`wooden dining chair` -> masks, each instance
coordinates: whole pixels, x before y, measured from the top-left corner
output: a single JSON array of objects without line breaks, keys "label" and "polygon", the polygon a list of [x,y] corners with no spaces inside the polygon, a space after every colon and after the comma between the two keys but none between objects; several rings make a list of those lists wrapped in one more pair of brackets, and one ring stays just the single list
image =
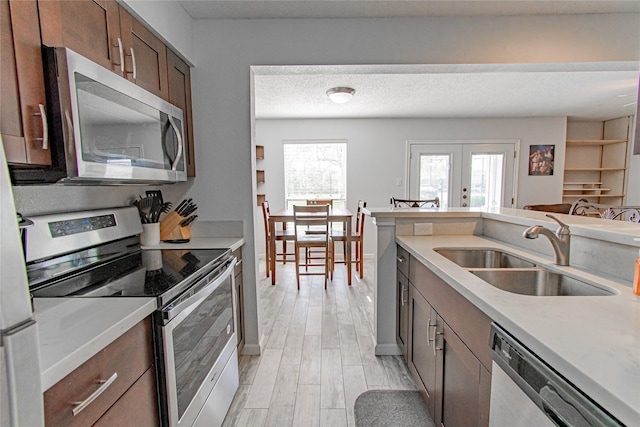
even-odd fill
[{"label": "wooden dining chair", "polygon": [[438,197],[431,199],[427,200],[409,199],[400,199],[391,197],[390,202],[394,207],[405,207],[411,208],[415,207],[424,208],[440,208],[440,201]]},{"label": "wooden dining chair", "polygon": [[[329,241],[330,237],[328,216],[329,214],[329,205],[317,205],[297,206],[293,205],[294,219],[295,253],[297,286],[299,291],[300,287],[300,275],[320,275],[324,276],[324,286],[326,290],[329,277],[330,259],[330,248]],[[307,248],[323,249],[324,257],[307,257]],[[300,250],[305,250],[305,256],[303,263],[300,256]],[[315,233],[308,233],[306,228],[312,228]],[[321,272],[316,271],[318,267],[323,267]],[[301,271],[301,267],[304,267],[304,271]]]},{"label": "wooden dining chair", "polygon": [[363,248],[364,226],[364,216],[363,209],[366,208],[367,203],[359,199],[356,215],[356,220],[355,227],[352,231],[350,236],[347,236],[345,231],[332,231],[331,234],[331,279],[333,279],[333,274],[335,263],[341,263],[346,264],[346,260],[344,257],[342,261],[336,261],[335,252],[335,242],[343,242],[343,258],[346,253],[346,245],[354,244],[355,246],[351,262],[355,264],[356,269],[359,273],[359,277],[363,279]]},{"label": "wooden dining chair", "polygon": [[[280,261],[286,264],[287,259],[287,255],[291,256],[292,254],[287,254],[287,242],[296,240],[293,230],[286,230],[286,223],[283,223],[283,230],[275,230],[275,241],[282,241],[282,252],[274,254],[276,261]],[[270,262],[271,258],[269,241],[270,243],[270,235],[269,222],[270,210],[268,201],[264,201],[261,205],[262,207],[265,230],[265,247],[266,269],[266,277],[270,277]]]}]

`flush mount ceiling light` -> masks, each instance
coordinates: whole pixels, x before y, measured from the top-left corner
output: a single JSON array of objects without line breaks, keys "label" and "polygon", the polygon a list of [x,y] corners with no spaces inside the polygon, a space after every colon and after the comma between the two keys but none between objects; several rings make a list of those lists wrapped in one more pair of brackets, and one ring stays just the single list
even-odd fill
[{"label": "flush mount ceiling light", "polygon": [[341,104],[348,102],[352,98],[355,93],[355,89],[348,87],[335,87],[330,89],[326,92],[328,96],[334,103]]}]

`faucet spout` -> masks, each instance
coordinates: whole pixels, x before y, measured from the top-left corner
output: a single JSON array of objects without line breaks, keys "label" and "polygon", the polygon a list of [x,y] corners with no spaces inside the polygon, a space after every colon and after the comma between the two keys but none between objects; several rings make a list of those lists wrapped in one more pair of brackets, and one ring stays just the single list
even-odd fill
[{"label": "faucet spout", "polygon": [[569,266],[570,244],[570,234],[569,227],[550,214],[547,216],[559,223],[560,227],[554,232],[547,228],[541,225],[534,225],[524,230],[523,237],[530,239],[535,239],[542,235],[548,238],[554,250],[554,263],[561,266]]}]

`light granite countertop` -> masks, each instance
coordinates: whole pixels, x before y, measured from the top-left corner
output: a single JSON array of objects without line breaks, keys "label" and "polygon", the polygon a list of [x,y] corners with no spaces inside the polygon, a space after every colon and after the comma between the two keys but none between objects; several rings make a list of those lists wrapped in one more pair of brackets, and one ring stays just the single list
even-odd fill
[{"label": "light granite countertop", "polygon": [[[156,299],[152,297],[132,297],[130,298],[34,298],[34,309],[38,330],[40,349],[40,363],[42,387],[43,392],[48,389],[154,311],[157,307]],[[162,243],[156,247],[142,247],[146,249],[196,249],[229,248],[233,250],[241,247],[245,242],[244,238],[236,237],[223,238],[197,237],[184,244],[172,244]]]},{"label": "light granite countertop", "polygon": [[[470,235],[441,235],[437,236],[396,236],[396,242],[518,339],[580,389],[627,425],[638,425],[640,418],[640,297],[634,295],[630,287],[569,267],[554,266],[550,260],[510,245],[483,237]],[[530,259],[539,265],[615,289],[616,296],[577,296],[547,297],[519,295],[497,289],[432,250],[441,247],[469,247],[498,248]],[[539,213],[530,216],[526,211],[513,212],[514,220],[526,223],[540,218]],[[606,233],[608,237],[617,233],[616,227],[625,228],[625,224],[611,224]],[[571,231],[576,232],[582,218],[575,218]],[[620,239],[629,242],[629,234],[621,232]],[[467,210],[459,215],[478,215]],[[485,219],[493,214],[484,212]],[[599,233],[597,229],[586,233]],[[504,221],[504,209],[500,219]]]},{"label": "light granite countertop", "polygon": [[39,338],[42,391],[44,392],[150,314],[156,309],[156,299],[152,297],[143,297],[139,298],[34,298],[35,312]]}]

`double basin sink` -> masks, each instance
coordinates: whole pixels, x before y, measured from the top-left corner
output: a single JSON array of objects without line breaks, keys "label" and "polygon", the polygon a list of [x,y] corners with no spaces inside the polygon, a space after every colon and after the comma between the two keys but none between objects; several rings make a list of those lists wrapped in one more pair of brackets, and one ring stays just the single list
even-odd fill
[{"label": "double basin sink", "polygon": [[491,285],[504,291],[518,294],[534,296],[606,296],[615,295],[616,291],[605,286],[581,280],[565,274],[552,271],[539,266],[529,260],[497,249],[477,248],[439,248],[434,251],[469,271]]}]

